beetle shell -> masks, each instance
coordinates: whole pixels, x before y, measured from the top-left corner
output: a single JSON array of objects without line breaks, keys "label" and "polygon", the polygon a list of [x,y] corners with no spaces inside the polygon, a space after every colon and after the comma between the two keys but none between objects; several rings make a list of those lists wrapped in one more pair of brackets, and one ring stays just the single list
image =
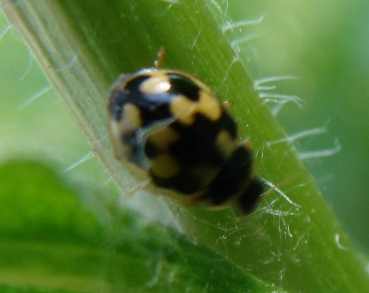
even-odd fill
[{"label": "beetle shell", "polygon": [[194,204],[205,202],[209,206],[220,208],[234,202],[245,213],[250,212],[263,191],[261,183],[253,174],[253,157],[247,140],[238,144],[237,139],[237,126],[234,120],[217,99],[209,86],[194,76],[181,71],[166,69],[151,68],[120,76],[111,89],[108,106],[110,135],[115,156],[126,164],[141,181],[148,177],[154,187],[187,203]]}]

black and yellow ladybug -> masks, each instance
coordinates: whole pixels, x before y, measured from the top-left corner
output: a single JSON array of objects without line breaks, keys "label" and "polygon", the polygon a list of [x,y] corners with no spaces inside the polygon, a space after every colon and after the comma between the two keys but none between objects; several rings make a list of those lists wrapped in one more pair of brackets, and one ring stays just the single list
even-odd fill
[{"label": "black and yellow ladybug", "polygon": [[237,144],[237,126],[234,120],[215,96],[210,87],[194,76],[181,71],[154,67],[140,70],[134,73],[121,75],[111,89],[108,106],[110,135],[115,155],[120,160],[141,180],[149,179],[152,187],[158,192],[178,198],[188,204],[205,203],[208,207],[222,208],[234,203],[244,215],[250,213],[264,191],[262,182],[253,174],[253,157],[247,140]]}]

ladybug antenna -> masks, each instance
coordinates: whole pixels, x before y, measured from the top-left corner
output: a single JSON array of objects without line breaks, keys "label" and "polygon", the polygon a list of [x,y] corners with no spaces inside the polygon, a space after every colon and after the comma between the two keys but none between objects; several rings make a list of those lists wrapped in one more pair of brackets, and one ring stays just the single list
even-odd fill
[{"label": "ladybug antenna", "polygon": [[157,59],[154,63],[154,66],[158,69],[162,68],[163,66],[165,56],[165,52],[164,47],[160,47],[157,54]]}]

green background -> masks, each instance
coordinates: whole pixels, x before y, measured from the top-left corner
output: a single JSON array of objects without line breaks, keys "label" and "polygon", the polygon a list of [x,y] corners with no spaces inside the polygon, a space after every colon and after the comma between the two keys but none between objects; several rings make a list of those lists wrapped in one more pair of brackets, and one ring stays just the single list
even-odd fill
[{"label": "green background", "polygon": [[[369,240],[367,210],[369,201],[367,195],[368,159],[365,146],[368,134],[368,91],[367,82],[368,23],[368,3],[360,1],[217,1],[218,6],[210,3],[220,14],[226,12],[232,21],[254,19],[265,14],[263,21],[259,24],[247,26],[233,32],[227,32],[230,39],[236,40],[249,34],[259,33],[257,37],[238,45],[240,57],[248,61],[249,70],[255,79],[271,76],[294,75],[299,79],[278,82],[277,93],[297,95],[303,100],[301,108],[294,104],[288,104],[278,113],[278,118],[288,133],[295,133],[314,128],[327,127],[327,133],[297,141],[296,147],[302,152],[335,148],[335,139],[339,140],[341,151],[333,156],[307,160],[306,164],[341,223],[356,245],[367,251]],[[62,172],[91,151],[81,132],[71,122],[63,104],[51,89],[26,106],[22,107],[27,100],[48,85],[29,52],[15,33],[10,29],[2,38],[0,44],[0,78],[2,85],[0,89],[0,161],[13,157],[21,157],[45,160]],[[112,183],[97,159],[93,158],[64,174],[66,179],[79,184],[112,189]],[[0,23],[2,28],[6,29],[6,22],[3,17]]]},{"label": "green background", "polygon": [[[369,134],[368,63],[368,23],[369,4],[365,1],[232,1],[218,2],[223,13],[226,9],[231,20],[246,20],[265,15],[261,23],[244,27],[227,35],[234,40],[250,34],[258,34],[255,38],[239,44],[240,56],[249,61],[249,70],[255,79],[271,76],[293,75],[299,79],[277,82],[277,93],[297,95],[302,99],[302,108],[292,103],[285,106],[277,116],[287,132],[291,134],[315,128],[326,127],[327,132],[297,141],[296,146],[302,152],[333,149],[337,138],[341,147],[340,152],[331,156],[305,160],[306,164],[341,223],[357,245],[364,249],[369,248],[369,230],[367,212],[369,206],[368,187],[368,165],[367,144]],[[67,168],[90,152],[90,148],[76,126],[70,121],[67,111],[52,89],[48,91],[23,108],[19,108],[30,98],[43,89],[48,87],[48,83],[28,51],[14,31],[10,29],[2,38],[0,44],[0,94],[1,98],[0,115],[0,160],[15,156],[39,159],[54,163],[61,170]],[[71,177],[102,184],[109,179],[95,157],[66,174]],[[6,21],[2,16],[0,24],[2,29],[6,29]]]}]

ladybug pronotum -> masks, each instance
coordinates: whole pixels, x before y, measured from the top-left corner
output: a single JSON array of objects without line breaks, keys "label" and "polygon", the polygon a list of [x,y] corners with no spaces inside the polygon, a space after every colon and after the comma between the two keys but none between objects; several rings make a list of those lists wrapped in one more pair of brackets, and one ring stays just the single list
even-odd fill
[{"label": "ladybug pronotum", "polygon": [[124,163],[141,180],[149,179],[151,187],[157,192],[178,198],[188,204],[204,203],[209,207],[222,208],[232,204],[239,208],[244,215],[250,213],[263,193],[263,184],[253,173],[253,158],[248,140],[237,144],[237,126],[234,120],[215,96],[210,87],[196,77],[182,71],[157,68],[141,69],[134,73],[121,75],[111,89],[108,106],[110,135],[115,156]]}]

